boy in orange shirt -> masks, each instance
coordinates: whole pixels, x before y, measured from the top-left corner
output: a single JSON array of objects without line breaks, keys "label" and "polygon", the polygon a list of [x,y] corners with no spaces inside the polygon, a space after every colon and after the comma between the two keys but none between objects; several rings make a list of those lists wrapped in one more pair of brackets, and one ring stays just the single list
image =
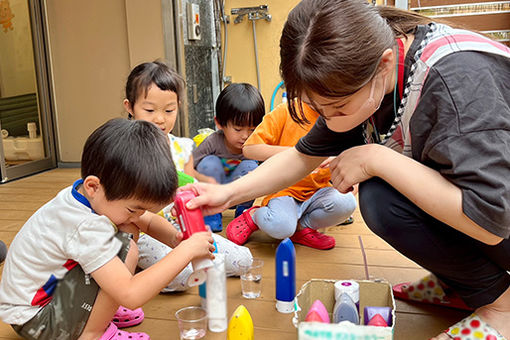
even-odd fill
[{"label": "boy in orange shirt", "polygon": [[[329,249],[335,247],[335,239],[331,236],[320,233],[317,229],[335,225],[349,218],[356,206],[356,201],[352,193],[342,194],[332,187],[329,182],[331,174],[327,166],[323,165],[294,185],[274,194],[266,196],[261,207],[253,207],[247,210],[228,225],[226,231],[228,239],[240,245],[245,243],[252,232],[259,228],[278,240],[290,237],[293,242],[319,249]],[[293,121],[288,112],[287,104],[281,104],[269,114],[265,115],[263,120],[244,144],[243,153],[247,158],[263,161],[277,153],[293,147],[312,127],[319,115],[304,103],[303,108],[309,123],[305,125],[300,125]]]}]

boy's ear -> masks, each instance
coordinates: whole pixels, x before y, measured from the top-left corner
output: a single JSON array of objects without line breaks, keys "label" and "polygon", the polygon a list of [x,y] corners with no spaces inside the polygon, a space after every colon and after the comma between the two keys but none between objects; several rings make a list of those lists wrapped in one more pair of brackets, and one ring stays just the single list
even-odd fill
[{"label": "boy's ear", "polygon": [[123,104],[125,108],[126,111],[132,116],[133,116],[133,111],[131,105],[131,104],[128,99],[124,99]]},{"label": "boy's ear", "polygon": [[223,128],[221,124],[220,125],[216,117],[214,119],[215,125],[218,130],[222,130],[222,128]]},{"label": "boy's ear", "polygon": [[82,186],[88,198],[93,198],[101,188],[100,179],[96,176],[94,176],[90,175],[92,176],[87,176],[84,180]]}]

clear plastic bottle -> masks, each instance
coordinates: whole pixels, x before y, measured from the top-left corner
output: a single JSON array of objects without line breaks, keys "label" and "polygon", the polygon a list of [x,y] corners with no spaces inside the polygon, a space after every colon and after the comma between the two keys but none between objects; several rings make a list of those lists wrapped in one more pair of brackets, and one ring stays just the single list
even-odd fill
[{"label": "clear plastic bottle", "polygon": [[226,283],[225,260],[224,254],[215,253],[215,258],[213,262],[213,266],[207,270],[206,293],[206,301],[208,317],[208,326],[210,331],[215,332],[222,332],[226,330],[228,326],[227,311],[227,296]]}]

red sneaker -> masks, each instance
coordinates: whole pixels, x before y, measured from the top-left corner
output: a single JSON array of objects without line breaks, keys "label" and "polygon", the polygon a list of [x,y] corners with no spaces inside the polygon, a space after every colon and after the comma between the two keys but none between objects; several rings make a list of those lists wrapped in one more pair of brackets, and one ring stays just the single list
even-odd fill
[{"label": "red sneaker", "polygon": [[316,230],[309,228],[305,228],[296,232],[290,238],[293,242],[313,248],[323,250],[330,249],[334,247],[336,243],[335,238],[321,233]]}]

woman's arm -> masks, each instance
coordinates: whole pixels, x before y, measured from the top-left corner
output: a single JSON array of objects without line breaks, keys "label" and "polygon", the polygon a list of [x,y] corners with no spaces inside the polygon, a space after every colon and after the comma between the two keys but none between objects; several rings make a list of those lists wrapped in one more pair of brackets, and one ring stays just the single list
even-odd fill
[{"label": "woman's arm", "polygon": [[475,223],[463,213],[462,204],[462,193],[460,189],[449,181],[438,172],[410,158],[381,145],[370,144],[346,150],[331,162],[332,176],[333,185],[341,192],[345,192],[354,185],[374,176],[380,177],[405,196],[420,208],[435,218],[463,233],[481,242],[491,245],[497,244],[503,239],[491,233]]},{"label": "woman's arm", "polygon": [[288,150],[293,147],[276,145],[262,144],[251,144],[243,146],[243,155],[247,158],[259,161],[264,161],[278,153]]},{"label": "woman's arm", "polygon": [[253,171],[235,181],[225,185],[216,185],[200,183],[190,184],[182,189],[193,189],[199,196],[188,202],[188,208],[193,209],[201,206],[204,214],[208,215],[220,212],[231,206],[271,193],[279,191],[292,185],[315,169],[326,157],[319,157],[309,156],[299,152],[294,148],[290,148],[271,157]]}]

